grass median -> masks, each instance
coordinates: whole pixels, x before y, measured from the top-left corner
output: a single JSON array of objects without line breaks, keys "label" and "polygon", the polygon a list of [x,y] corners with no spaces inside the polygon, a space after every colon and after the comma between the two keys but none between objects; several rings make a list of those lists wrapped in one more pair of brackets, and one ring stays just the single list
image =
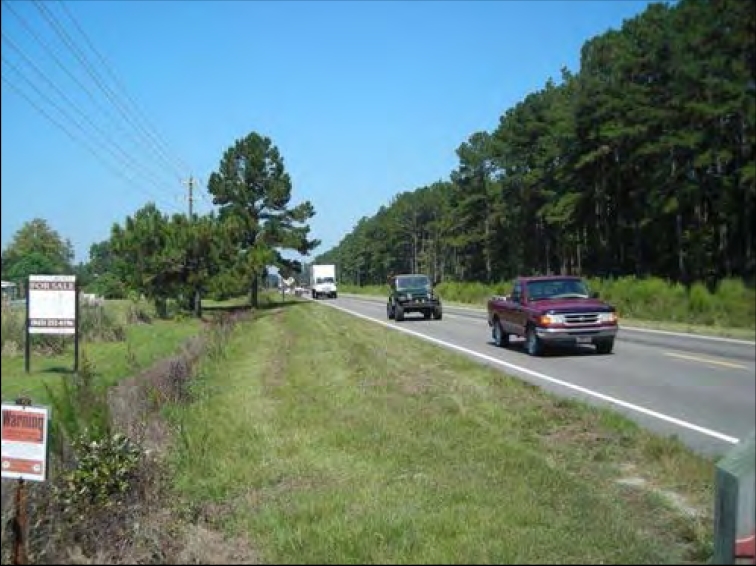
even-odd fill
[{"label": "grass median", "polygon": [[704,562],[710,553],[713,462],[692,453],[676,440],[658,438],[613,412],[554,397],[526,383],[437,347],[315,303],[292,300],[264,312],[235,331],[223,360],[204,371],[194,384],[195,403],[170,409],[170,417],[182,432],[171,456],[178,502],[194,517],[202,516],[229,536],[243,538],[254,546],[257,560],[267,563],[657,563]]}]

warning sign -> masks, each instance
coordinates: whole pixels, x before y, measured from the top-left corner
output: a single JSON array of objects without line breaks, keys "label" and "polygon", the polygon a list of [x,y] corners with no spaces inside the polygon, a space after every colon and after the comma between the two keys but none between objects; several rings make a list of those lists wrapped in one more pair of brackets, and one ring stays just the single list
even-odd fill
[{"label": "warning sign", "polygon": [[1,469],[3,478],[22,479],[36,481],[45,481],[47,470],[48,422],[49,412],[47,407],[37,406],[23,406],[15,404],[2,404],[2,440]]}]

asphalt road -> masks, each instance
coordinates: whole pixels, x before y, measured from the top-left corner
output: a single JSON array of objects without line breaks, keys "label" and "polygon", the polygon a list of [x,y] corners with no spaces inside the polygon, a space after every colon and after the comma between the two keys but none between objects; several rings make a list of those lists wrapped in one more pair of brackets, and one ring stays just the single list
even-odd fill
[{"label": "asphalt road", "polygon": [[423,320],[421,314],[411,315],[403,322],[387,321],[384,298],[343,296],[319,302],[412,334],[453,350],[558,394],[613,408],[653,431],[666,436],[675,435],[696,451],[711,456],[720,456],[756,428],[756,345],[752,342],[621,327],[613,354],[600,357],[588,346],[533,358],[524,353],[521,340],[514,340],[508,348],[494,347],[483,310],[445,305],[443,321]]}]

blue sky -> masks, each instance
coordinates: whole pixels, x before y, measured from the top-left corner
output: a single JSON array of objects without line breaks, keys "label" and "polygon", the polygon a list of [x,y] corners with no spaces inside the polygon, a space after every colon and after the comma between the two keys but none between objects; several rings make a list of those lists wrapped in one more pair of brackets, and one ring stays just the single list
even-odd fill
[{"label": "blue sky", "polygon": [[[310,199],[318,214],[311,220],[312,235],[323,241],[316,254],[335,246],[362,216],[370,216],[395,195],[448,177],[457,164],[455,150],[473,131],[494,129],[501,114],[551,78],[558,79],[562,66],[577,72],[582,43],[642,12],[650,2],[633,0],[382,1],[130,1],[96,0],[35,3],[17,0],[2,0],[2,247],[25,222],[39,216],[74,244],[77,261],[86,260],[90,244],[109,238],[111,226],[153,199],[166,212],[187,210],[185,181],[191,173],[205,183],[227,147],[253,130],[271,138],[281,151],[294,184],[292,204]],[[205,212],[212,208],[203,183],[197,189],[196,211]],[[38,109],[62,125],[82,142],[74,141]],[[18,88],[34,99],[37,109],[18,93]]]}]

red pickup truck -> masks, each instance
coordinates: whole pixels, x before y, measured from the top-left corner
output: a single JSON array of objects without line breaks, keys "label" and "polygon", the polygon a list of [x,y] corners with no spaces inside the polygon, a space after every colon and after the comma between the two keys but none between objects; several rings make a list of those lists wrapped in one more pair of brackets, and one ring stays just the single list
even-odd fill
[{"label": "red pickup truck", "polygon": [[487,303],[488,320],[494,342],[499,347],[507,346],[511,335],[525,337],[525,349],[530,356],[539,356],[548,345],[568,345],[593,344],[599,354],[611,354],[618,329],[618,316],[614,307],[598,299],[598,293],[591,294],[582,278],[574,276],[542,276],[538,277],[520,277],[516,279],[511,294],[506,296],[493,296]]}]

